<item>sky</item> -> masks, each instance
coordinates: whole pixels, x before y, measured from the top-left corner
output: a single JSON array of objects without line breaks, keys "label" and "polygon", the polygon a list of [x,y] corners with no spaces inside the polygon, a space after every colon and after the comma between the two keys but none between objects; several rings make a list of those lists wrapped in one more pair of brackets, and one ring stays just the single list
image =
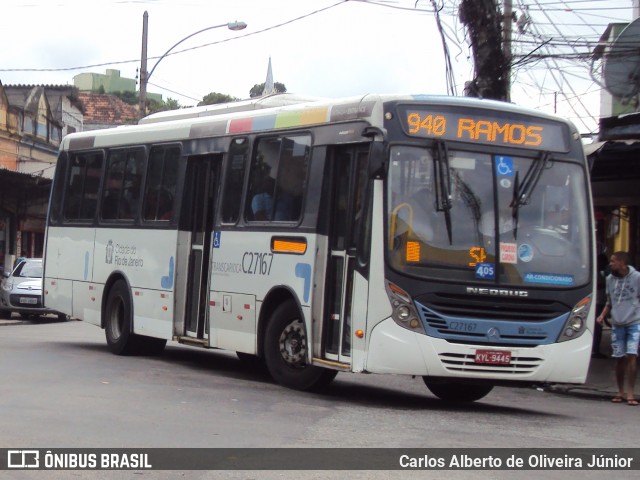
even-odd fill
[{"label": "sky", "polygon": [[[148,91],[178,100],[182,106],[194,105],[211,91],[248,99],[251,87],[265,81],[270,57],[275,81],[283,83],[289,92],[308,96],[335,97],[375,93],[396,93],[463,94],[464,82],[473,78],[471,55],[463,26],[456,16],[457,0],[437,0],[453,70],[455,93],[447,88],[444,53],[431,0],[266,0],[0,0],[5,46],[0,51],[0,80],[4,85],[21,84],[72,85],[74,76],[84,72],[105,73],[106,68],[120,70],[121,77],[136,78],[141,59],[143,14],[148,11],[148,72],[155,66],[158,58],[177,42],[202,29],[235,21],[246,22],[247,29],[235,32],[222,27],[204,31],[184,41],[158,63],[149,81]],[[584,65],[543,62],[530,63],[514,72],[511,101],[567,117],[576,123],[581,133],[595,130],[601,87],[594,83]],[[518,15],[526,8],[534,21],[523,34],[513,33],[519,52],[536,49],[531,39],[562,38],[575,43],[584,38],[597,39],[609,22],[632,20],[631,0],[512,0]]]}]

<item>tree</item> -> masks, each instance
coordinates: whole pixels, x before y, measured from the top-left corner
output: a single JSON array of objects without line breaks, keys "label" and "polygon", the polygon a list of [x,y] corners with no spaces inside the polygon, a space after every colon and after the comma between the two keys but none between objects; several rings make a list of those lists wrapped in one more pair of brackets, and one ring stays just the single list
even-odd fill
[{"label": "tree", "polygon": [[[254,85],[250,91],[250,98],[258,97],[262,96],[263,90],[264,92],[265,82]],[[279,82],[274,82],[274,88],[277,93],[286,93],[287,91],[286,86]]]},{"label": "tree", "polygon": [[469,82],[466,88],[468,96],[507,101],[508,96],[509,74],[509,61],[502,47],[502,16],[496,0],[462,0],[460,4],[459,13],[460,20],[468,29],[473,56],[475,71],[474,81]]},{"label": "tree", "polygon": [[152,99],[148,99],[148,110],[149,114],[164,111],[174,110],[182,108],[182,107],[177,100],[170,98],[166,99],[168,100],[162,102],[158,102]]},{"label": "tree", "polygon": [[198,106],[209,105],[233,102],[239,100],[238,98],[225,94],[215,92],[211,92],[204,97],[202,101],[198,103]]},{"label": "tree", "polygon": [[126,91],[117,91],[119,92],[114,92],[111,94],[116,96],[126,103],[132,105],[137,105],[139,102],[138,97],[138,92]]}]

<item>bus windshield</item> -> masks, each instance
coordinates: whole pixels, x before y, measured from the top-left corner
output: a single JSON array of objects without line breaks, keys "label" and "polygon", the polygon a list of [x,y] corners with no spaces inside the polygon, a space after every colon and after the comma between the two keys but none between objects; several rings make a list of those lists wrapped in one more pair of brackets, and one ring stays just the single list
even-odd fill
[{"label": "bus windshield", "polygon": [[392,147],[388,178],[387,202],[388,216],[388,258],[392,268],[403,273],[424,278],[476,282],[492,285],[559,288],[583,285],[589,281],[590,260],[589,255],[588,208],[584,171],[580,164],[559,160],[549,153],[523,157],[450,150],[441,142],[431,149],[409,146]]}]

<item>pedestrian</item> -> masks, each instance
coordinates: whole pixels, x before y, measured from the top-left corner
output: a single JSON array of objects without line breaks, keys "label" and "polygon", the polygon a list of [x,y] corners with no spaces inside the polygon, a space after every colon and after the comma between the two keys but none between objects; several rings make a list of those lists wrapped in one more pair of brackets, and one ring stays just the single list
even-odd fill
[{"label": "pedestrian", "polygon": [[[608,272],[607,264],[608,260],[605,253],[601,252],[597,257],[597,270],[596,274],[597,278],[596,305],[596,317],[598,317],[603,311],[606,304],[606,279]],[[600,346],[602,337],[603,327],[599,322],[596,322],[594,326],[594,332],[591,358],[606,358],[608,357],[600,352]]]},{"label": "pedestrian", "polygon": [[[634,387],[636,371],[636,363],[640,334],[640,274],[633,266],[629,265],[629,256],[626,252],[618,251],[611,254],[609,264],[611,272],[606,278],[606,290],[607,302],[601,314],[595,319],[601,326],[610,313],[612,350],[613,348],[613,356],[616,360],[615,371],[618,393],[612,398],[612,402],[617,403],[623,402],[625,398],[628,405],[637,407],[638,403],[634,395]],[[625,395],[625,375],[627,391]]]}]

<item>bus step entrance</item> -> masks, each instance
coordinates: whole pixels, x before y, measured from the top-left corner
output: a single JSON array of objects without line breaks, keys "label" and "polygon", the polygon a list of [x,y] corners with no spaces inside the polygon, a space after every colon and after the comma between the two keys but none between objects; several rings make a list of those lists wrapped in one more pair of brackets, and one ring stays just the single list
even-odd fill
[{"label": "bus step entrance", "polygon": [[208,339],[199,339],[197,338],[180,336],[180,337],[176,338],[179,343],[192,346],[207,347],[209,346]]}]

